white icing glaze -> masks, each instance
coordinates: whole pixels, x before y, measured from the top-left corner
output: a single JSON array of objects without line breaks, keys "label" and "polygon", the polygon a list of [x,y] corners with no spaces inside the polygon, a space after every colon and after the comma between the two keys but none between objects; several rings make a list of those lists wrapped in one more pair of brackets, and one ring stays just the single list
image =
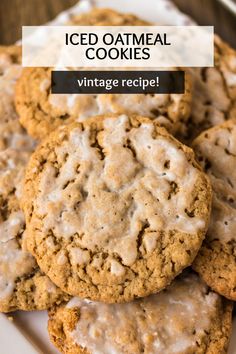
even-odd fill
[{"label": "white icing glaze", "polygon": [[73,264],[77,264],[81,265],[85,264],[90,260],[90,256],[88,251],[80,249],[81,248],[73,248],[70,250],[71,258],[71,263]]},{"label": "white icing glaze", "polygon": [[49,293],[55,293],[57,290],[57,288],[55,284],[53,284],[47,276],[44,277],[44,281],[43,285],[45,286],[45,290]]},{"label": "white icing glaze", "polygon": [[[54,109],[59,110],[64,114],[67,113],[74,116],[79,121],[84,121],[88,118],[94,115],[101,115],[109,113],[117,113],[123,111],[127,113],[137,114],[148,117],[155,118],[157,117],[157,113],[153,113],[154,111],[158,112],[159,108],[158,119],[159,122],[168,128],[171,128],[170,120],[163,115],[162,114],[166,112],[169,103],[169,96],[165,94],[151,95],[115,95],[101,94],[96,96],[94,95],[66,94],[61,95],[49,94],[49,102]],[[178,118],[178,112],[182,99],[182,95],[172,95],[172,101],[176,104],[172,106],[172,114],[176,114]]]},{"label": "white icing glaze", "polygon": [[216,306],[218,295],[212,292],[208,293],[206,285],[195,275],[191,274],[183,277],[174,281],[168,289],[156,295],[154,295],[128,303],[120,304],[106,304],[73,298],[65,308],[73,308],[78,307],[80,315],[76,327],[69,334],[74,343],[86,349],[92,354],[120,354],[125,352],[130,353],[141,353],[143,347],[145,353],[151,354],[176,353],[193,353],[197,348],[196,341],[200,341],[205,335],[205,331],[209,331],[212,319],[216,312]]},{"label": "white icing glaze", "polygon": [[25,166],[29,158],[30,153],[25,151],[20,151],[10,148],[0,152],[0,194],[4,196],[12,193],[13,189],[16,197],[19,198],[21,195],[22,191],[24,174],[25,170]]},{"label": "white icing glaze", "polygon": [[51,83],[49,79],[45,79],[41,82],[40,87],[40,91],[44,92],[44,91],[49,89],[51,85]]},{"label": "white icing glaze", "polygon": [[36,264],[34,258],[25,250],[21,249],[20,241],[25,228],[25,219],[23,213],[19,207],[17,197],[21,195],[21,189],[25,166],[30,154],[25,152],[19,151],[12,149],[8,149],[3,152],[0,152],[0,197],[8,201],[6,216],[1,208],[0,215],[0,299],[5,300],[10,297],[15,288],[17,280],[22,276],[31,273]]},{"label": "white icing glaze", "polygon": [[123,275],[125,272],[124,268],[119,262],[114,259],[111,259],[110,261],[111,269],[111,273],[117,276]]},{"label": "white icing glaze", "polygon": [[59,265],[63,265],[67,262],[67,258],[64,253],[65,252],[61,251],[58,256],[57,259],[57,264]]},{"label": "white icing glaze", "polygon": [[27,252],[22,250],[19,246],[18,242],[14,239],[10,239],[9,241],[4,242],[0,242],[0,299],[4,299],[10,296],[15,288],[15,284],[18,278],[26,274],[28,274],[32,271],[36,264],[34,258]]},{"label": "white icing glaze", "polygon": [[19,211],[15,212],[13,212],[8,218],[7,220],[1,223],[0,224],[0,243],[9,241],[9,240],[13,239],[23,231],[23,228],[25,224],[25,220],[24,217],[23,212]]}]

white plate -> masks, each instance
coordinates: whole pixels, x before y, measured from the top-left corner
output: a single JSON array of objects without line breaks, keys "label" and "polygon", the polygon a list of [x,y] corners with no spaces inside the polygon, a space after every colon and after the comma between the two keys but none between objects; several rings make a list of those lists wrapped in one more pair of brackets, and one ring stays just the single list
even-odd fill
[{"label": "white plate", "polygon": [[[50,343],[47,331],[47,311],[37,312],[23,312],[19,311],[8,316],[0,314],[0,354],[56,354],[60,353]],[[90,10],[93,6],[102,7],[110,7],[122,12],[130,12],[142,18],[158,24],[181,25],[193,24],[194,23],[190,18],[183,14],[168,0],[85,0],[81,0],[77,5],[61,14],[53,21],[49,24],[59,25],[67,22],[70,14],[81,13]],[[234,320],[234,327],[228,354],[236,354],[236,320]]]}]

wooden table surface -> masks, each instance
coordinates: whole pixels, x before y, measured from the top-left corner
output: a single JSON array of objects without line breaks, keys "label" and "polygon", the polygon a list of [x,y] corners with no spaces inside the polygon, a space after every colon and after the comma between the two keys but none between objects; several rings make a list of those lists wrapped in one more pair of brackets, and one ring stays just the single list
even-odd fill
[{"label": "wooden table surface", "polygon": [[70,7],[76,4],[79,0],[0,0],[0,44],[12,44],[17,40],[21,38],[21,27],[24,25],[38,25],[43,24],[55,18],[57,14]]},{"label": "wooden table surface", "polygon": [[[37,25],[42,24],[54,18],[60,12],[74,5],[79,0],[0,0],[0,44],[11,44],[21,37],[21,25]],[[180,9],[191,15],[199,24],[214,25],[217,34],[219,34],[233,46],[236,48],[236,18],[227,10],[223,6],[219,5],[218,0],[172,0],[178,5]]]}]

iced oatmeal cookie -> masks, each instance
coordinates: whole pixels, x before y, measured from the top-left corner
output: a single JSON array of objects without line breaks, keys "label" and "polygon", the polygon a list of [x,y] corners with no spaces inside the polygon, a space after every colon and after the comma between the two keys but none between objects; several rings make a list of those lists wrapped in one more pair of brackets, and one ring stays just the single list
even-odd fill
[{"label": "iced oatmeal cookie", "polygon": [[236,120],[229,120],[229,121],[208,130],[203,133],[194,141],[193,146],[199,160],[211,180],[213,191],[213,196],[212,213],[206,239],[194,263],[194,269],[201,275],[208,285],[221,294],[230,299],[236,300],[236,203]]},{"label": "iced oatmeal cookie", "polygon": [[22,192],[22,182],[24,174],[25,166],[29,159],[29,152],[18,151],[13,149],[8,149],[0,153],[0,312],[8,312],[18,310],[36,310],[46,309],[66,298],[61,290],[58,289],[49,279],[46,275],[41,272],[32,255],[22,248],[22,245],[25,233],[25,219],[18,202]]},{"label": "iced oatmeal cookie", "polygon": [[196,162],[192,150],[176,140],[156,122],[142,117],[122,115],[108,115],[92,118],[83,123],[74,123],[60,128],[51,134],[34,153],[27,169],[22,204],[26,217],[28,231],[26,236],[28,248],[36,258],[42,270],[61,288],[72,295],[108,302],[124,302],[156,292],[167,286],[179,272],[191,264],[200,247],[208,226],[211,201],[211,188],[207,177]]},{"label": "iced oatmeal cookie", "polygon": [[51,340],[62,354],[93,354],[97,353],[108,354],[112,353],[121,354],[168,354],[187,354],[191,353],[200,354],[226,353],[231,330],[232,304],[209,289],[207,285],[194,274],[185,274],[175,280],[166,290],[154,295],[125,304],[114,304],[110,305],[74,298],[69,303],[53,309],[50,313],[48,328]]},{"label": "iced oatmeal cookie", "polygon": [[[186,124],[190,113],[191,92],[190,76],[185,72],[185,94],[179,94],[101,94],[97,95],[71,94],[59,95],[50,93],[51,83],[51,69],[45,68],[26,68],[18,82],[16,92],[16,105],[20,118],[21,123],[25,127],[29,134],[36,138],[41,139],[56,128],[61,125],[75,120],[82,121],[93,115],[98,115],[109,113],[116,113],[137,114],[149,117],[156,120],[174,134],[183,129]],[[72,24],[83,25],[147,25],[147,23],[132,15],[122,14],[112,10],[104,9],[95,9],[90,12],[71,18]]]},{"label": "iced oatmeal cookie", "polygon": [[22,126],[20,125],[18,117],[15,110],[14,99],[14,94],[15,86],[16,82],[21,74],[22,68],[20,64],[21,62],[21,47],[17,46],[0,46],[0,151],[5,149],[10,148],[25,150],[31,150],[35,143],[32,138],[28,136]]},{"label": "iced oatmeal cookie", "polygon": [[193,89],[192,93],[193,97],[190,117],[184,129],[180,135],[180,139],[191,144],[192,140],[205,130],[222,123],[236,116],[236,51],[230,47],[217,36],[215,36],[214,47],[215,45],[215,64],[214,68],[195,68],[190,71],[192,77]]}]

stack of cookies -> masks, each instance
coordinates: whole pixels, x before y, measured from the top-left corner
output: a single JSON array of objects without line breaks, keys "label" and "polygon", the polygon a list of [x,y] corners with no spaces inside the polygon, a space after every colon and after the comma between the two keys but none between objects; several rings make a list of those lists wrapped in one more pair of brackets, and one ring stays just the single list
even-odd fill
[{"label": "stack of cookies", "polygon": [[[185,94],[125,95],[118,94],[84,95],[55,95],[50,92],[50,69],[34,68],[22,70],[20,63],[20,47],[0,47],[0,306],[2,312],[49,309],[49,333],[52,341],[63,354],[109,354],[160,353],[175,354],[226,353],[232,324],[232,300],[236,300],[236,257],[235,240],[236,218],[236,75],[236,52],[216,36],[215,41],[215,68],[187,70],[185,77]],[[94,9],[90,13],[71,17],[71,23],[81,25],[141,25],[148,24],[132,15],[121,14],[109,9]]]}]

